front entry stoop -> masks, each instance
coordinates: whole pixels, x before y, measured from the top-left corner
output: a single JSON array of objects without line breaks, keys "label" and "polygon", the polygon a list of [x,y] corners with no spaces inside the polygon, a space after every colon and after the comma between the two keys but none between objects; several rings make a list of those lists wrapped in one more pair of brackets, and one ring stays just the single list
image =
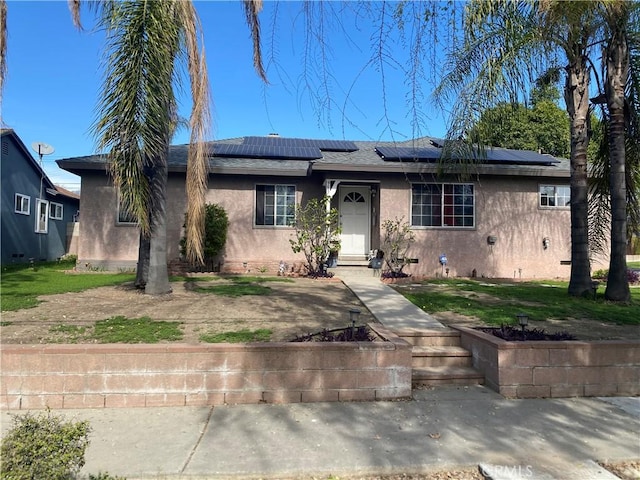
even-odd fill
[{"label": "front entry stoop", "polygon": [[472,356],[470,352],[460,346],[460,333],[451,329],[433,330],[404,329],[394,331],[397,335],[412,345],[412,387],[454,384],[459,385],[484,384],[484,376],[472,367]]}]

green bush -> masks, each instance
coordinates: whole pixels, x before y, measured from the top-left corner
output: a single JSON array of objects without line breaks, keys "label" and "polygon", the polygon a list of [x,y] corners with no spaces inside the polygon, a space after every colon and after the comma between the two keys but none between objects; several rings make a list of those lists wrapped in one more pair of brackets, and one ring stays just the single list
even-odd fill
[{"label": "green bush", "polygon": [[54,416],[48,410],[46,414],[33,415],[28,413],[22,416],[13,416],[13,427],[2,440],[1,447],[1,453],[0,478],[4,480],[67,480],[73,478],[85,464],[85,451],[89,443],[89,437],[90,427],[88,422],[79,422],[65,421],[62,417]]},{"label": "green bush", "polygon": [[[211,263],[223,249],[226,242],[229,223],[227,214],[223,207],[217,204],[207,204],[205,207],[205,227],[203,251],[205,264]],[[181,255],[186,256],[186,239],[184,236],[180,242],[180,249]]]}]

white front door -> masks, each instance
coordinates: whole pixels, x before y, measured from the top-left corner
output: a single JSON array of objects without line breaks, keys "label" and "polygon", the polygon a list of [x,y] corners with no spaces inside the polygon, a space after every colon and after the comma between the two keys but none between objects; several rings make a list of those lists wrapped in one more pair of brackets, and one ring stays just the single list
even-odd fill
[{"label": "white front door", "polygon": [[354,255],[364,255],[368,254],[370,247],[370,200],[371,194],[369,186],[341,186],[339,190],[340,198],[340,218],[342,230],[341,237],[341,245],[340,254],[345,256]]}]

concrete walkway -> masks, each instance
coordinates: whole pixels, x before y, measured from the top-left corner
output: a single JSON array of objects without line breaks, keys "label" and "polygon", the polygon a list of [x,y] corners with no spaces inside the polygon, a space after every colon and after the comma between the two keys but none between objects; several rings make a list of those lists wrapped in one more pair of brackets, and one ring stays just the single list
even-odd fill
[{"label": "concrete walkway", "polygon": [[446,327],[430,315],[422,310],[392,288],[382,282],[379,277],[373,275],[373,270],[365,268],[352,268],[342,267],[335,270],[336,274],[343,282],[359,299],[379,322],[393,330],[408,329],[445,329]]}]

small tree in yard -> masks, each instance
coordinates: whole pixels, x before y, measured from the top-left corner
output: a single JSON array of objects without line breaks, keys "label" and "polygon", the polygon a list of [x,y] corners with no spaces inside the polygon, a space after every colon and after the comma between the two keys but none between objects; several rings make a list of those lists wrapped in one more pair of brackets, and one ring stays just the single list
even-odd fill
[{"label": "small tree in yard", "polygon": [[412,243],[415,239],[414,233],[407,222],[403,222],[404,218],[393,220],[385,220],[382,224],[383,236],[381,249],[384,253],[384,259],[391,277],[402,277],[407,275],[401,271],[407,263],[407,255]]},{"label": "small tree in yard", "polygon": [[295,238],[289,240],[294,253],[304,253],[307,263],[307,268],[309,276],[326,276],[326,262],[331,252],[339,249],[339,235],[341,231],[339,224],[339,216],[336,208],[327,209],[330,198],[326,196],[320,199],[315,198],[308,201],[304,206],[296,205],[295,219],[292,225],[295,229]]}]

